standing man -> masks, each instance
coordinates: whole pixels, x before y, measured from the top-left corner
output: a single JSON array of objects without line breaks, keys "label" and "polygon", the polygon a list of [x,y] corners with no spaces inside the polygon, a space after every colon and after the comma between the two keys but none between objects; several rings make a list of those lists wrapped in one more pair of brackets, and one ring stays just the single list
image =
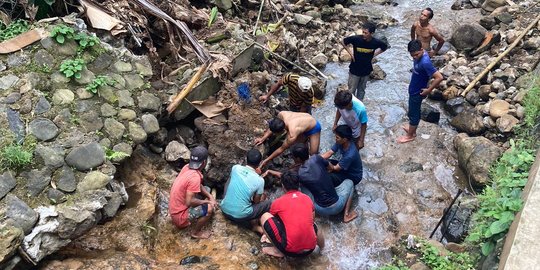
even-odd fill
[{"label": "standing man", "polygon": [[[434,14],[433,10],[429,7],[422,10],[422,11],[418,21],[413,24],[411,28],[411,40],[415,40],[417,39],[421,41],[422,47],[424,50],[428,51],[429,57],[434,57],[432,56],[437,55],[440,50],[445,42],[444,38],[441,36],[434,26],[428,22],[433,18]],[[432,50],[431,43],[432,38],[435,38],[438,42],[437,46]]]},{"label": "standing man", "polygon": [[176,178],[171,188],[169,204],[169,212],[173,222],[178,228],[182,229],[188,227],[192,222],[197,221],[192,230],[191,234],[192,238],[205,239],[210,237],[210,231],[202,231],[203,226],[208,223],[212,215],[217,204],[214,198],[202,184],[203,176],[201,172],[206,165],[208,154],[207,148],[201,146],[197,146],[191,150],[190,163],[184,166]]},{"label": "standing man", "polygon": [[312,105],[314,94],[312,87],[312,82],[309,78],[301,76],[291,73],[287,73],[276,83],[272,85],[268,93],[265,95],[259,97],[259,101],[265,103],[271,95],[277,91],[284,86],[287,86],[288,90],[289,99],[290,111],[297,112],[305,112],[311,114]]},{"label": "standing man", "polygon": [[[427,52],[422,47],[421,41],[417,40],[413,40],[408,43],[408,50],[413,59],[413,70],[408,90],[409,94],[408,109],[409,125],[402,128],[407,132],[407,134],[398,138],[397,143],[404,143],[412,141],[416,138],[416,132],[421,116],[421,104],[424,98],[436,88],[443,79],[442,75],[433,65]],[[428,87],[429,81],[432,77],[434,79]]]},{"label": "standing man", "polygon": [[264,190],[264,179],[256,173],[256,169],[259,165],[262,159],[261,153],[256,149],[252,149],[247,152],[247,166],[235,165],[232,167],[231,174],[229,179],[225,186],[224,194],[224,198],[221,202],[220,207],[224,215],[230,220],[246,227],[250,227],[254,231],[263,235],[263,229],[258,222],[261,215],[270,209],[271,201],[265,199],[263,194]]},{"label": "standing man", "polygon": [[[355,35],[343,39],[343,45],[352,58],[349,68],[348,88],[358,99],[363,100],[364,98],[366,85],[370,74],[373,71],[372,62],[373,57],[378,55],[387,49],[387,44],[378,39],[377,39],[372,36],[376,29],[376,26],[370,22],[366,22],[363,27],[363,35]],[[350,52],[348,45],[352,45],[354,53]]]},{"label": "standing man", "polygon": [[336,108],[337,106],[336,114],[334,122],[333,129],[335,131],[338,125],[340,118],[343,118],[345,122],[351,129],[355,144],[358,150],[364,148],[364,143],[367,127],[368,118],[365,106],[360,100],[355,97],[348,91],[337,91],[334,101]]},{"label": "standing man", "polygon": [[287,111],[281,111],[277,116],[269,122],[269,128],[262,137],[255,139],[255,145],[260,145],[273,134],[280,134],[287,131],[287,137],[284,143],[268,157],[262,161],[259,167],[262,168],[270,161],[281,154],[293,144],[296,142],[304,141],[309,138],[310,149],[309,150],[310,154],[316,154],[319,150],[321,126],[319,121],[318,121],[312,116],[306,113],[293,112]]},{"label": "standing man", "polygon": [[260,222],[264,229],[264,233],[275,247],[262,247],[263,253],[278,257],[288,256],[293,257],[303,257],[311,254],[318,244],[321,250],[324,248],[324,238],[322,232],[320,232],[314,222],[314,215],[315,215],[313,203],[309,197],[299,191],[299,178],[297,173],[293,171],[287,171],[281,177],[281,183],[285,193],[273,202],[269,212],[262,215]]},{"label": "standing man", "polygon": [[337,186],[347,179],[352,180],[354,185],[356,185],[362,180],[363,174],[363,168],[361,158],[359,153],[353,142],[352,132],[350,127],[346,125],[340,125],[334,130],[336,142],[329,151],[321,155],[324,159],[328,159],[335,153],[341,153],[341,159],[335,164],[331,161],[329,166],[334,186]]}]

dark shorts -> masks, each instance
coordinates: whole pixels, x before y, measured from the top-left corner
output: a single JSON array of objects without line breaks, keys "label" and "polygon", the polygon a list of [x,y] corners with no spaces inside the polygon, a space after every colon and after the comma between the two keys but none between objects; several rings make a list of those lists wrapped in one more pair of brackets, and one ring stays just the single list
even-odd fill
[{"label": "dark shorts", "polygon": [[199,218],[204,217],[208,215],[208,204],[205,204],[189,208],[188,213],[188,219],[192,222],[198,219]]},{"label": "dark shorts", "polygon": [[421,106],[422,102],[425,97],[422,96],[418,94],[416,95],[409,95],[408,106],[408,110],[409,124],[413,126],[418,126],[421,116]]},{"label": "dark shorts", "polygon": [[[298,253],[293,253],[286,250],[287,243],[287,239],[286,232],[284,225],[280,218],[275,216],[270,218],[263,224],[263,228],[266,233],[270,239],[277,249],[285,255],[291,257],[304,257],[312,253],[313,249]],[[315,232],[317,235],[317,227],[315,223],[314,226]]]},{"label": "dark shorts", "polygon": [[250,229],[252,226],[250,221],[254,219],[257,219],[261,217],[264,213],[269,211],[272,203],[272,200],[266,200],[259,203],[252,205],[253,210],[251,214],[245,217],[241,218],[236,218],[227,214],[226,213],[222,211],[225,217],[243,227]]},{"label": "dark shorts", "polygon": [[311,130],[304,132],[304,136],[308,137],[315,134],[320,133],[321,129],[321,125],[319,121],[317,119],[316,121],[316,125]]}]

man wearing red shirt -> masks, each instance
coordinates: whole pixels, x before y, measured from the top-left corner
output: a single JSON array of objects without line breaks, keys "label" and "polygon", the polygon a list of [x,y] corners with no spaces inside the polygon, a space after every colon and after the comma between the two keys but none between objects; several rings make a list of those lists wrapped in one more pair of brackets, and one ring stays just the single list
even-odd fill
[{"label": "man wearing red shirt", "polygon": [[303,257],[311,254],[317,245],[322,249],[324,246],[324,240],[323,236],[314,223],[314,206],[310,198],[298,190],[299,186],[299,177],[296,171],[287,171],[281,177],[282,186],[286,193],[272,203],[270,211],[262,215],[260,221],[264,229],[264,233],[271,241],[275,247],[263,247],[262,251],[266,254],[278,257],[288,256],[293,257]]},{"label": "man wearing red shirt", "polygon": [[190,236],[194,238],[200,238],[205,239],[210,237],[210,232],[206,231],[202,231],[202,227],[208,223],[214,211],[216,205],[216,201],[206,188],[202,184],[202,180],[203,176],[201,172],[204,169],[208,155],[207,149],[202,146],[198,146],[191,150],[190,163],[184,166],[172,185],[169,203],[169,212],[173,222],[178,228],[182,229],[188,227],[192,221],[196,221]]}]

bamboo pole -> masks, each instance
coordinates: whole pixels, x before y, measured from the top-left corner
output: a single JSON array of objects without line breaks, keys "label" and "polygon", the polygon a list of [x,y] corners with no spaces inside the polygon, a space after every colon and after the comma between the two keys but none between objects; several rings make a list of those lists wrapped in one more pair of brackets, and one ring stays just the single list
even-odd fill
[{"label": "bamboo pole", "polygon": [[263,8],[265,0],[261,0],[261,3],[257,18],[255,26],[253,30],[252,36],[253,35],[255,36],[258,24]]},{"label": "bamboo pole", "polygon": [[168,105],[167,110],[169,115],[174,112],[181,102],[191,91],[195,85],[199,80],[206,70],[208,67],[209,63],[207,60],[201,67],[197,72],[191,79],[185,88],[180,91],[175,97],[172,102]]},{"label": "bamboo pole", "polygon": [[307,64],[323,77],[324,79],[328,80],[328,77],[318,69],[311,63],[307,60],[304,60]]},{"label": "bamboo pole", "polygon": [[526,34],[528,32],[532,29],[533,26],[537,24],[540,20],[540,16],[539,14],[536,18],[521,34],[506,50],[495,59],[476,77],[467,87],[461,94],[461,96],[465,96],[476,84],[476,83],[484,77],[489,71],[517,45]]}]

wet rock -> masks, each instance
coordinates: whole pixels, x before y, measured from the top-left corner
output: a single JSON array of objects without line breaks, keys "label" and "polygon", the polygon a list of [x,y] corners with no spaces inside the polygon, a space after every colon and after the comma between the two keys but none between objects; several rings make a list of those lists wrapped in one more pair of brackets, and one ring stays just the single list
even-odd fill
[{"label": "wet rock", "polygon": [[459,96],[459,93],[462,91],[457,87],[452,85],[443,91],[442,95],[443,95],[444,100],[448,100],[453,99]]},{"label": "wet rock", "polygon": [[131,155],[133,151],[132,146],[128,144],[123,142],[118,144],[113,147],[113,151],[118,152],[124,153],[126,155],[119,156],[112,159],[113,162],[121,162],[130,156],[132,156]]},{"label": "wet rock", "polygon": [[481,26],[477,24],[464,24],[457,28],[453,33],[450,41],[455,48],[459,51],[468,51],[472,50],[476,48],[480,45],[484,38],[487,30]]},{"label": "wet rock", "polygon": [[63,167],[55,171],[52,178],[53,182],[55,182],[58,189],[62,191],[70,193],[76,190],[77,182],[75,176],[72,169],[68,166],[63,166]]},{"label": "wet rock", "polygon": [[139,144],[145,142],[147,138],[147,134],[143,128],[139,125],[133,122],[129,122],[128,125],[129,134],[132,139],[134,143]]},{"label": "wet rock", "polygon": [[118,113],[118,120],[123,121],[131,121],[137,118],[136,112],[130,109],[120,109]]},{"label": "wet rock", "polygon": [[101,172],[97,171],[91,171],[93,172],[89,172],[77,185],[77,188],[76,188],[78,192],[82,192],[90,190],[95,190],[103,188],[108,184],[111,179],[111,177]]},{"label": "wet rock", "polygon": [[506,5],[506,1],[504,0],[486,0],[482,5],[482,9],[487,12],[491,12],[495,10],[497,8]]},{"label": "wet rock", "polygon": [[106,120],[105,118],[104,125],[105,131],[109,138],[113,139],[114,140],[120,140],[122,137],[126,129],[124,125],[116,120],[111,118],[107,118]]},{"label": "wet rock", "polygon": [[471,184],[477,187],[483,187],[490,181],[489,174],[491,166],[499,157],[502,153],[502,151],[499,147],[489,140],[483,137],[470,137],[463,133],[459,133],[454,139],[454,145],[457,149],[459,166],[461,167],[470,178]]},{"label": "wet rock", "polygon": [[111,105],[107,103],[105,103],[101,107],[100,106],[101,116],[106,117],[111,117],[116,115],[117,113],[116,109]]},{"label": "wet rock", "polygon": [[135,67],[139,75],[146,76],[152,76],[153,74],[152,68],[149,62],[147,61],[143,63],[137,62],[135,63]]},{"label": "wet rock", "polygon": [[193,256],[188,256],[181,259],[180,264],[180,265],[184,265],[200,263],[201,262],[201,258],[198,256],[191,255]]},{"label": "wet rock", "polygon": [[508,113],[510,105],[509,103],[503,100],[493,100],[490,104],[489,108],[489,112],[490,116],[494,118],[498,118]]},{"label": "wet rock", "polygon": [[304,25],[308,24],[313,18],[313,17],[306,15],[295,13],[294,15],[294,19],[297,24]]},{"label": "wet rock", "polygon": [[328,57],[324,54],[322,53],[320,53],[318,54],[312,58],[311,63],[314,65],[319,68],[324,68],[328,61]]},{"label": "wet rock", "polygon": [[465,132],[470,135],[477,135],[483,133],[485,130],[482,117],[473,111],[463,111],[453,118],[450,123],[451,125],[461,132]]},{"label": "wet rock", "polygon": [[149,134],[152,134],[158,132],[160,128],[159,125],[157,118],[154,115],[150,114],[146,114],[141,117],[143,129]]},{"label": "wet rock", "polygon": [[460,198],[461,204],[454,204],[448,213],[443,221],[441,228],[440,227],[441,232],[448,242],[461,243],[465,238],[469,230],[469,225],[472,215],[477,207],[477,200],[472,197]]},{"label": "wet rock", "polygon": [[145,83],[143,79],[139,74],[125,74],[124,77],[126,84],[125,88],[126,87],[128,89],[138,89],[142,87]]},{"label": "wet rock", "polygon": [[473,106],[479,103],[480,99],[480,97],[477,91],[476,90],[472,90],[467,93],[465,97],[466,101],[473,105]]},{"label": "wet rock", "polygon": [[373,70],[370,74],[370,79],[377,80],[383,80],[386,78],[386,74],[380,67],[380,66],[375,64],[374,66],[373,64]]},{"label": "wet rock", "polygon": [[117,193],[112,193],[112,195],[110,199],[108,199],[107,204],[103,207],[102,211],[105,218],[113,218],[116,214],[119,208],[124,202],[121,196]]},{"label": "wet rock", "polygon": [[479,24],[488,30],[491,30],[497,23],[494,17],[492,16],[485,16],[480,19]]},{"label": "wet rock", "polygon": [[14,188],[15,188],[16,184],[16,180],[12,172],[8,171],[7,171],[2,174],[0,174],[0,200]]},{"label": "wet rock", "polygon": [[400,170],[404,172],[409,173],[423,170],[423,168],[422,164],[412,161],[412,159],[409,159],[404,163],[399,166]]},{"label": "wet rock", "polygon": [[513,116],[508,114],[506,114],[497,119],[496,124],[498,131],[502,133],[507,133],[512,131],[515,126],[519,123],[519,120]]},{"label": "wet rock", "polygon": [[142,92],[140,96],[138,98],[138,104],[139,108],[143,111],[147,111],[154,112],[159,111],[160,105],[161,107],[161,102],[159,98],[150,93],[146,92]]},{"label": "wet rock", "polygon": [[191,152],[190,151],[185,145],[180,143],[177,141],[171,141],[167,146],[165,150],[165,159],[170,162],[173,162],[179,160],[180,158],[184,160],[189,160]]},{"label": "wet rock", "polygon": [[21,120],[19,112],[12,110],[8,108],[6,111],[7,115],[8,124],[10,131],[14,133],[16,137],[17,142],[22,142],[25,136],[25,125]]},{"label": "wet rock", "polygon": [[424,102],[423,102],[421,106],[421,119],[424,121],[431,123],[438,123],[440,119],[440,113],[437,109],[430,105]]},{"label": "wet rock", "polygon": [[99,95],[109,103],[114,105],[117,101],[118,102],[118,106],[122,107],[129,106],[134,106],[134,102],[132,98],[131,99],[131,94],[128,90],[124,90],[118,91],[115,89],[109,86],[101,86],[99,90]]},{"label": "wet rock", "polygon": [[34,63],[40,68],[44,67],[51,68],[54,66],[54,59],[52,55],[45,50],[43,49],[39,49],[34,55]]},{"label": "wet rock", "polygon": [[47,192],[47,197],[52,204],[59,204],[65,202],[67,199],[66,195],[62,192],[58,190],[53,188],[49,188],[49,189]]},{"label": "wet rock", "polygon": [[17,92],[12,92],[6,97],[1,100],[2,103],[9,104],[13,104],[21,99],[21,94]]},{"label": "wet rock", "polygon": [[23,232],[20,228],[12,226],[0,226],[0,265],[1,265],[14,255],[21,243],[24,236]]},{"label": "wet rock", "polygon": [[478,94],[480,98],[484,101],[490,100],[489,99],[489,95],[491,92],[491,86],[489,85],[483,85],[478,88]]},{"label": "wet rock", "polygon": [[95,73],[99,73],[107,69],[111,64],[114,59],[113,56],[107,53],[102,53],[104,54],[101,54],[93,61],[88,65],[88,68]]},{"label": "wet rock", "polygon": [[7,209],[5,215],[8,219],[6,223],[21,229],[26,234],[30,233],[32,229],[38,218],[38,214],[27,205],[24,201],[20,200],[16,195],[8,194],[5,198],[5,202]]},{"label": "wet rock", "polygon": [[93,72],[89,70],[85,67],[81,72],[81,77],[79,78],[75,78],[75,82],[80,85],[87,85],[89,84],[96,78]]},{"label": "wet rock", "polygon": [[8,74],[8,75],[1,77],[0,78],[0,90],[5,90],[15,86],[19,80],[19,77],[16,76],[12,74]]},{"label": "wet rock", "polygon": [[29,123],[29,130],[30,134],[34,135],[37,139],[42,141],[46,141],[50,140],[54,138],[58,135],[59,131],[58,127],[51,121],[49,119],[43,118],[38,118]]},{"label": "wet rock", "polygon": [[64,165],[64,155],[65,155],[63,147],[56,145],[51,147],[42,145],[43,144],[39,144],[36,148],[35,153],[36,151],[37,157],[38,156],[44,161],[45,165],[53,169],[58,168]]},{"label": "wet rock", "polygon": [[462,112],[466,109],[466,100],[462,97],[461,96],[449,100],[445,103],[444,107],[447,112],[454,116],[457,115]]},{"label": "wet rock", "polygon": [[97,142],[93,142],[88,144],[74,148],[67,156],[65,160],[67,164],[75,168],[80,171],[85,171],[98,166],[104,163],[105,159],[105,154],[101,146]]},{"label": "wet rock", "polygon": [[27,181],[26,187],[29,195],[32,196],[36,196],[40,194],[50,183],[51,179],[51,172],[48,168],[44,168],[40,170],[36,169],[22,173],[22,175]]},{"label": "wet rock", "polygon": [[503,12],[499,14],[498,14],[495,16],[494,16],[497,22],[506,24],[510,24],[513,20],[512,15],[508,12]]},{"label": "wet rock", "polygon": [[116,61],[113,66],[113,70],[116,72],[122,73],[129,72],[133,70],[131,63],[122,61]]},{"label": "wet rock", "polygon": [[80,115],[80,125],[85,132],[89,132],[101,130],[104,126],[104,123],[97,110],[90,110]]},{"label": "wet rock", "polygon": [[50,104],[45,97],[41,96],[36,104],[34,109],[34,113],[39,115],[47,112],[50,110],[51,106]]}]

